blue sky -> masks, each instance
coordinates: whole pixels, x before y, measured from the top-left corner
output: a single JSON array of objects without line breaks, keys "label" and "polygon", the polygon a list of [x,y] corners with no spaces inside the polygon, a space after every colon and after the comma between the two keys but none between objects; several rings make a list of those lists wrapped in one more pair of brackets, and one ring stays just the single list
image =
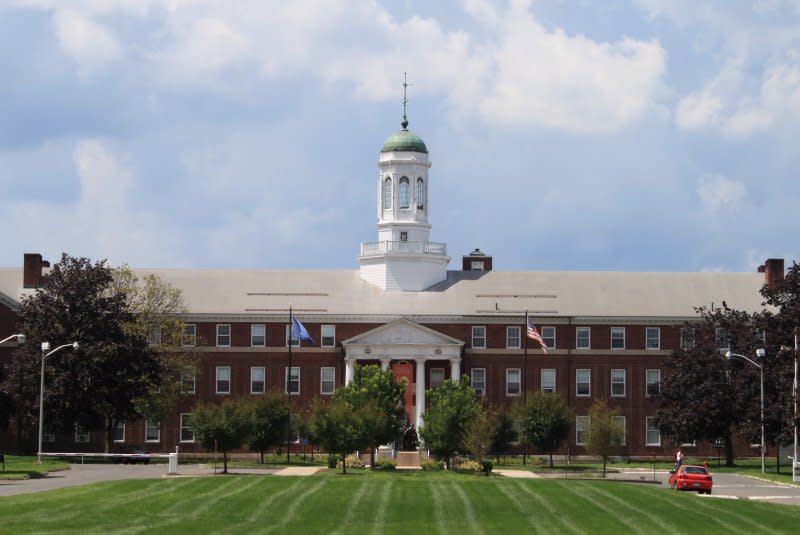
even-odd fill
[{"label": "blue sky", "polygon": [[356,268],[360,241],[376,240],[377,157],[384,139],[400,127],[403,72],[409,72],[409,127],[426,141],[432,162],[430,191],[431,239],[447,243],[453,270],[460,266],[460,256],[477,247],[493,255],[496,270],[752,271],[767,257],[800,258],[794,214],[800,197],[800,0],[537,1],[241,0],[4,0],[0,8],[0,206],[5,229],[0,266],[20,266],[24,252],[38,252],[55,261],[62,252],[141,267],[264,268]]}]

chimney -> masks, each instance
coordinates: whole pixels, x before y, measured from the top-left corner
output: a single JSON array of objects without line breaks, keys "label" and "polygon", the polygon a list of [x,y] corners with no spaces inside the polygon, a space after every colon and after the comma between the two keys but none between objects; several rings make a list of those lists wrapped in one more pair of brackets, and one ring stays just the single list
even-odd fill
[{"label": "chimney", "polygon": [[477,248],[474,251],[462,257],[462,271],[492,271],[492,257],[484,253]]},{"label": "chimney", "polygon": [[37,253],[25,253],[24,258],[23,287],[26,288],[36,288],[41,286],[42,271],[43,267],[48,267],[50,266],[49,262],[42,259],[42,255]]},{"label": "chimney", "polygon": [[767,259],[764,264],[758,268],[758,272],[765,274],[765,284],[772,289],[784,279],[784,259]]}]

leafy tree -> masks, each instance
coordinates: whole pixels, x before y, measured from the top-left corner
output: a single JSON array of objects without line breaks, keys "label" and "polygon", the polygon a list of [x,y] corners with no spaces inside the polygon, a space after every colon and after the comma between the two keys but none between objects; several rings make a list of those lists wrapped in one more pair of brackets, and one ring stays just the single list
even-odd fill
[{"label": "leafy tree", "polygon": [[[290,407],[285,394],[277,390],[272,390],[252,401],[253,426],[251,436],[248,442],[249,448],[254,451],[258,451],[260,455],[260,463],[264,463],[264,452],[271,447],[281,444],[286,436],[286,427],[289,423]],[[293,425],[293,430],[299,427]]]},{"label": "leafy tree", "polygon": [[497,463],[500,464],[500,455],[505,454],[509,451],[511,443],[517,440],[517,434],[514,423],[513,417],[504,410],[489,409],[494,413],[497,420],[497,426],[494,434],[492,438],[492,443],[490,451],[494,453],[497,457]]},{"label": "leafy tree", "polygon": [[427,448],[435,454],[445,459],[446,467],[450,467],[452,455],[465,451],[463,438],[470,422],[480,410],[480,404],[476,401],[474,392],[467,377],[462,377],[460,381],[446,380],[440,387],[428,391],[430,405],[425,414],[425,422],[420,432]]},{"label": "leafy tree", "polygon": [[586,438],[586,449],[590,453],[601,457],[603,462],[603,477],[606,477],[607,462],[609,458],[617,452],[622,443],[625,431],[622,424],[616,418],[619,414],[619,410],[610,408],[604,400],[597,400],[589,410],[590,423]]},{"label": "leafy tree", "polygon": [[499,424],[499,419],[497,414],[480,406],[472,418],[467,424],[463,437],[463,447],[478,463],[482,462],[491,449],[493,439]]},{"label": "leafy tree", "polygon": [[568,438],[573,419],[571,411],[560,395],[537,391],[529,395],[526,401],[519,401],[514,407],[513,412],[517,430],[520,438],[523,443],[534,447],[537,451],[549,454],[550,466],[553,467],[553,453],[564,440]]},{"label": "leafy tree", "polygon": [[42,279],[42,286],[31,296],[23,299],[20,311],[23,328],[30,342],[17,349],[13,355],[4,387],[15,403],[21,435],[35,436],[38,409],[41,343],[47,341],[54,346],[78,340],[81,349],[60,351],[47,358],[45,374],[45,406],[47,418],[53,425],[66,430],[77,424],[92,429],[105,429],[107,434],[106,448],[110,447],[115,422],[135,420],[142,415],[135,401],[149,395],[160,383],[163,373],[163,364],[148,344],[147,338],[127,329],[135,320],[126,292],[114,291],[112,270],[102,261],[93,263],[85,258],[74,258],[65,254]]},{"label": "leafy tree", "polygon": [[241,399],[235,400],[227,399],[220,405],[209,403],[200,403],[195,406],[191,418],[191,425],[197,439],[206,450],[213,451],[221,451],[223,455],[224,468],[223,472],[227,473],[228,452],[241,447],[250,435],[253,427],[253,413],[251,405],[247,399]]},{"label": "leafy tree", "polygon": [[390,370],[381,370],[379,366],[370,365],[366,366],[355,366],[353,380],[347,385],[338,389],[335,395],[335,399],[347,402],[357,410],[363,407],[369,406],[376,410],[361,412],[364,420],[360,423],[365,434],[364,440],[371,449],[371,467],[375,465],[375,452],[380,445],[394,441],[402,431],[405,415],[403,400],[405,386],[404,382],[398,382]]},{"label": "leafy tree", "polygon": [[309,422],[309,427],[314,438],[327,452],[338,455],[342,463],[343,474],[346,474],[346,458],[349,453],[368,446],[370,442],[366,441],[362,422],[373,417],[369,413],[375,411],[375,407],[367,405],[355,407],[345,400],[340,398],[328,403],[323,402],[318,399],[313,403]]}]

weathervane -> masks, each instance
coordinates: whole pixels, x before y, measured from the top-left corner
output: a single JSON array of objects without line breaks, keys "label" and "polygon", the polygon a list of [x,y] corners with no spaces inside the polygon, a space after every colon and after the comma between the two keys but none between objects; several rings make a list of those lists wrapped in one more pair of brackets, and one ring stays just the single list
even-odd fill
[{"label": "weathervane", "polygon": [[403,98],[403,120],[401,123],[402,129],[407,129],[408,123],[406,114],[407,106],[407,87],[414,84],[407,84],[407,74],[408,73],[404,72],[404,78],[403,89],[404,93]]}]

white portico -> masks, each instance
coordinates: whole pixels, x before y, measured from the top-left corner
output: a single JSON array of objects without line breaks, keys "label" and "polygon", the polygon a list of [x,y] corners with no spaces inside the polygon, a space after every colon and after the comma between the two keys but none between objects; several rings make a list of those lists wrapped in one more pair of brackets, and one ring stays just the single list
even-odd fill
[{"label": "white portico", "polygon": [[379,361],[383,370],[392,368],[397,377],[400,365],[409,364],[415,368],[410,392],[414,394],[413,405],[414,425],[418,429],[422,426],[425,407],[426,363],[430,361],[441,363],[443,367],[449,365],[451,378],[459,378],[461,374],[461,355],[463,342],[411,321],[401,318],[342,342],[345,353],[345,362],[346,366],[345,383],[350,383],[354,375],[354,364]]}]

